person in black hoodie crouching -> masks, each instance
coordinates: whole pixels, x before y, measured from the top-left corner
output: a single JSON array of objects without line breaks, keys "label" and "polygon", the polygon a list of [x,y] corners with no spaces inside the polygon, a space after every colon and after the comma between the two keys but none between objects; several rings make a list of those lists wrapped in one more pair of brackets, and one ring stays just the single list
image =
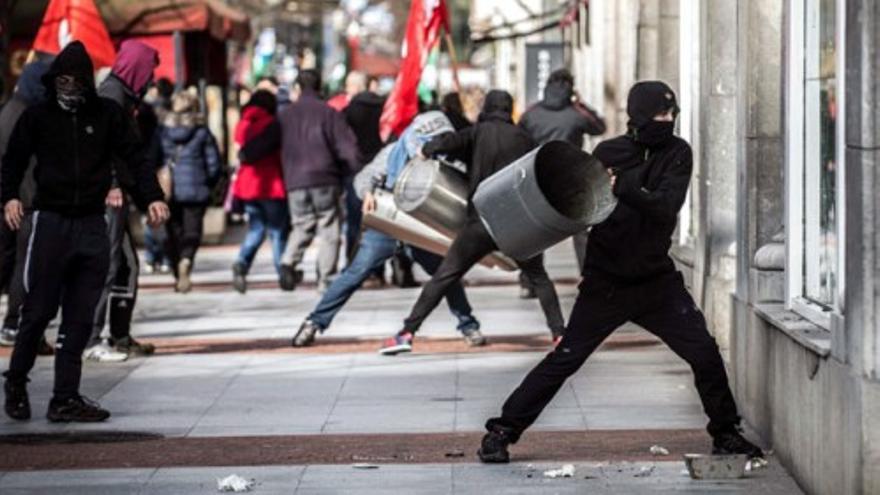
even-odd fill
[{"label": "person in black hoodie crouching", "polygon": [[[158,224],[168,219],[168,209],[152,168],[144,165],[139,141],[118,104],[96,95],[92,63],[83,44],[75,41],[69,44],[56,58],[42,79],[47,95],[47,101],[28,108],[17,122],[3,160],[0,196],[4,205],[5,220],[11,229],[19,230],[24,214],[18,191],[31,156],[36,156],[35,176],[36,188],[23,275],[26,294],[21,311],[21,322],[5,381],[5,411],[12,419],[27,420],[31,414],[26,385],[44,331],[61,306],[62,318],[56,344],[55,383],[46,418],[54,422],[93,422],[108,419],[110,413],[79,394],[83,351],[89,339],[96,305],[102,291],[109,264],[109,242],[104,214],[106,200],[115,176],[134,197],[139,207],[147,212],[151,223]],[[114,170],[113,156],[123,159],[116,166],[127,170]]]},{"label": "person in black hoodie crouching", "polygon": [[704,317],[685,288],[682,278],[668,254],[679,211],[684,202],[692,170],[692,151],[687,141],[673,135],[677,107],[674,92],[662,81],[638,82],[630,91],[627,109],[630,118],[628,134],[598,144],[594,154],[608,168],[618,205],[609,218],[592,229],[587,247],[583,279],[563,340],[526,377],[503,405],[501,416],[490,419],[478,455],[483,462],[509,462],[508,445],[517,441],[521,435],[537,418],[566,380],[579,369],[594,350],[622,324],[631,321],[655,334],[690,365],[695,375],[695,383],[709,421],[707,429],[713,439],[713,452],[719,454],[745,454],[751,457],[764,457],[761,449],[746,440],[739,432],[740,419],[721,356],[715,341],[708,331]]},{"label": "person in black hoodie crouching", "polygon": [[[533,149],[536,145],[525,132],[512,122],[513,99],[508,92],[493,89],[487,94],[478,124],[455,133],[444,133],[422,146],[421,154],[425,156],[445,155],[449,158],[463,161],[467,166],[468,192],[467,219],[451,245],[446,256],[420,294],[408,317],[404,320],[403,329],[393,336],[385,340],[379,352],[385,356],[411,351],[414,336],[424,321],[436,307],[449,289],[485,256],[498,249],[475,209],[471,200],[481,182]],[[524,272],[535,289],[554,341],[561,337],[564,330],[564,322],[555,288],[544,267],[542,254],[527,260],[517,260],[518,267]]]}]

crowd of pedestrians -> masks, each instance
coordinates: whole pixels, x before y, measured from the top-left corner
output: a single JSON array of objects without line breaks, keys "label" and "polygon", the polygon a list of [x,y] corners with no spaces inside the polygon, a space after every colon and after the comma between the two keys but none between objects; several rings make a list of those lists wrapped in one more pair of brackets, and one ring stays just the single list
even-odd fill
[{"label": "crowd of pedestrians", "polygon": [[[8,313],[0,334],[0,344],[14,346],[4,381],[6,415],[19,421],[31,418],[27,379],[38,355],[55,353],[55,378],[46,418],[54,422],[99,422],[111,413],[79,393],[83,357],[104,363],[153,354],[156,348],[133,338],[131,322],[138,292],[139,261],[129,216],[131,205],[146,216],[147,265],[153,270],[169,266],[178,293],[189,293],[206,211],[225,172],[220,148],[206,124],[198,95],[152,80],[159,61],[155,50],[137,41],[124,41],[109,75],[96,87],[91,59],[83,44],[73,41],[53,59],[27,65],[12,98],[0,113],[0,194],[4,216],[0,233],[0,287],[9,294]],[[585,136],[604,134],[605,121],[576,95],[573,76],[564,69],[551,74],[543,99],[514,122],[514,99],[505,90],[490,90],[475,123],[466,119],[458,95],[446,95],[437,107],[425,107],[396,141],[383,143],[378,132],[384,102],[372,80],[357,72],[348,75],[344,92],[325,103],[322,98],[319,72],[301,70],[289,96],[272,80],[262,80],[243,108],[234,135],[239,163],[231,183],[231,195],[244,209],[248,230],[232,268],[234,289],[246,294],[248,274],[264,238],[269,237],[280,288],[291,292],[303,279],[302,263],[306,249],[318,239],[317,282],[322,298],[293,335],[292,346],[311,346],[357,290],[372,277],[383,279],[385,263],[395,259],[414,260],[431,275],[398,332],[382,343],[381,354],[412,352],[419,326],[445,297],[463,339],[472,347],[487,344],[461,281],[478,261],[498,248],[471,202],[481,182],[541,144],[561,140],[583,149]],[[627,133],[599,144],[593,151],[607,169],[618,204],[611,216],[575,241],[584,280],[567,325],[542,255],[518,260],[524,296],[538,298],[555,347],[509,397],[498,416],[488,421],[478,457],[485,462],[508,462],[508,448],[534,422],[565,381],[617,327],[631,320],[657,335],[692,367],[716,453],[762,456],[761,450],[743,438],[738,429],[739,417],[718,348],[667,252],[691,176],[692,161],[690,145],[673,134],[678,110],[674,92],[661,81],[636,83],[629,94]],[[467,219],[443,258],[361,225],[360,213],[374,213],[379,195],[388,194],[411,159],[419,156],[460,162],[467,182]],[[60,309],[60,323],[54,349],[47,344],[44,333]],[[344,239],[346,268],[336,275]]]}]

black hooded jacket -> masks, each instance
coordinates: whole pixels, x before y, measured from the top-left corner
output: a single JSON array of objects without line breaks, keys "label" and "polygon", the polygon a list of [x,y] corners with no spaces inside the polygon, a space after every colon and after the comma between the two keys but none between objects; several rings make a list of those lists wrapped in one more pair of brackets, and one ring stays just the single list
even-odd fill
[{"label": "black hooded jacket", "polygon": [[345,118],[357,138],[357,144],[364,164],[371,162],[381,149],[383,145],[380,135],[379,123],[384,105],[386,99],[375,93],[366,91],[356,94],[344,111]]},{"label": "black hooded jacket", "polygon": [[[112,158],[114,154],[122,158],[125,166],[138,174],[136,184],[122,184],[134,198],[140,208],[145,209],[151,202],[161,200],[163,196],[153,171],[142,163],[144,159],[139,140],[119,105],[110,100],[98,97],[94,89],[93,66],[84,46],[79,42],[71,42],[56,58],[42,79],[47,95],[47,101],[28,108],[17,122],[3,160],[0,199],[4,204],[13,199],[19,199],[19,188],[32,155],[36,157],[35,178],[37,186],[34,209],[51,211],[70,216],[79,216],[104,213],[105,199],[113,181],[114,171]],[[74,75],[86,84],[86,100],[75,113],[61,108],[57,102],[54,80],[60,74]]]},{"label": "black hooded jacket", "polygon": [[537,143],[542,144],[555,140],[564,140],[579,148],[583,148],[584,134],[599,135],[605,132],[606,125],[603,119],[592,109],[580,102],[572,102],[573,90],[570,85],[561,81],[549,82],[545,90],[543,100],[526,111],[520,120],[519,124]]},{"label": "black hooded jacket", "polygon": [[[652,278],[675,271],[675,266],[668,253],[678,214],[684,202],[692,173],[692,152],[688,143],[679,137],[671,136],[660,143],[647,145],[638,141],[638,127],[633,127],[630,133],[602,142],[596,147],[594,154],[605,166],[614,169],[616,181],[613,191],[619,201],[617,207],[608,219],[594,227],[590,232],[585,261],[585,274],[596,274],[621,284],[640,283]],[[632,101],[627,112],[643,126],[650,122],[643,115],[653,115],[665,109],[664,105],[650,97],[645,101]],[[674,93],[664,85],[665,90],[658,93],[666,100],[666,95],[671,94],[673,98],[665,103],[674,105]]]},{"label": "black hooded jacket", "polygon": [[513,102],[509,94],[503,91],[493,90],[488,93],[477,124],[457,132],[440,135],[424,145],[422,151],[425,156],[447,155],[451,158],[460,160],[468,165],[468,213],[473,217],[476,213],[470,200],[481,182],[499,170],[510,164],[534,148],[535,144],[525,131],[513,124],[511,117]]}]

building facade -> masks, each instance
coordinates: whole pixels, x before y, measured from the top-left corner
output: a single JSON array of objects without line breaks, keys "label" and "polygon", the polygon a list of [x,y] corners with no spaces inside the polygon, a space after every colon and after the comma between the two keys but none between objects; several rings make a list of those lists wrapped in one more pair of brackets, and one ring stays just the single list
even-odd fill
[{"label": "building facade", "polygon": [[626,91],[636,80],[663,79],[677,91],[681,105],[679,133],[694,145],[695,166],[690,196],[682,214],[674,253],[725,355],[744,419],[765,439],[808,494],[880,494],[880,334],[878,299],[880,288],[880,133],[876,111],[880,105],[880,8],[874,0],[747,0],[702,2],[698,0],[591,0],[582,19],[591,35],[569,40],[569,65],[575,71],[582,94],[600,105],[614,133],[624,131]]}]

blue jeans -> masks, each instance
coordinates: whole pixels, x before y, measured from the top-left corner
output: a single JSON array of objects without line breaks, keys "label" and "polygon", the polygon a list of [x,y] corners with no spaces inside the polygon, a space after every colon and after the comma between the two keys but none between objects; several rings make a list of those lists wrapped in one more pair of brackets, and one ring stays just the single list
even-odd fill
[{"label": "blue jeans", "polygon": [[159,227],[154,228],[146,224],[146,220],[143,221],[144,229],[144,245],[145,249],[144,256],[144,260],[147,265],[152,265],[160,263],[170,266],[171,264],[170,258],[166,255],[164,247],[167,237],[164,225]]},{"label": "blue jeans", "polygon": [[274,264],[277,272],[280,267],[281,257],[284,251],[289,231],[289,214],[286,200],[256,200],[244,202],[244,209],[248,219],[248,232],[242,243],[237,262],[243,265],[246,270],[250,268],[259,249],[268,233],[272,247]]},{"label": "blue jeans", "polygon": [[[331,284],[308,319],[322,329],[326,329],[347,301],[376,268],[381,266],[394,255],[397,245],[396,240],[373,229],[368,229],[363,232],[357,253],[351,263]],[[461,283],[456,283],[446,292],[445,297],[452,313],[458,320],[457,330],[462,331],[480,328],[479,322],[472,316],[472,311]],[[443,257],[415,248],[411,248],[413,259],[432,275],[442,261]]]}]

